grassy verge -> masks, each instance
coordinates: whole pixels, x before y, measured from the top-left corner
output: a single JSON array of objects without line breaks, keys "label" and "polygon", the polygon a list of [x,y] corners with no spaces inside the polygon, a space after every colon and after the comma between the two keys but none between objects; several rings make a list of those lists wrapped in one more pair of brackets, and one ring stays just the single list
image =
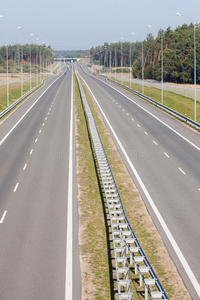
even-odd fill
[{"label": "grassy verge", "polygon": [[[97,108],[89,92],[85,89],[86,95],[93,113],[103,143],[120,193],[127,216],[147,256],[169,296],[170,299],[191,299],[167,252],[165,247],[155,227],[131,178],[127,171],[117,150]],[[99,209],[96,206],[97,202],[103,203],[99,197],[99,192],[96,188],[97,181],[96,174],[90,175],[87,173],[90,172],[89,165],[93,164],[92,157],[88,158],[87,166],[84,165],[82,172],[85,174],[86,178],[84,183],[88,186],[84,187],[85,191],[90,187],[93,192],[93,196],[91,196],[92,204],[88,207],[89,211],[83,209],[84,213],[80,214],[81,220],[85,214],[87,221],[83,231],[85,236],[90,236],[87,241],[92,245],[91,250],[98,241],[97,234],[98,230],[103,241],[103,235],[107,233],[107,238],[109,241],[109,230],[103,229],[102,216],[98,215],[101,220],[101,226],[100,224],[97,215],[97,208],[100,213],[106,215],[106,207],[103,213],[102,204],[100,204]],[[102,272],[101,269],[106,263],[106,260],[101,261],[101,256],[95,266],[91,276],[95,277],[94,283],[96,286],[96,281],[99,282],[99,292],[103,292],[105,283],[107,285],[105,278],[100,278],[98,274]],[[144,286],[142,289],[138,286],[139,276],[133,276],[134,292],[134,299],[144,299]],[[116,284],[114,276],[114,267],[112,263],[110,272],[111,299],[114,299],[116,290]],[[81,249],[87,263],[87,256],[90,263],[92,258],[87,244],[86,249],[83,245]],[[104,251],[104,256],[108,254],[112,257],[112,249],[109,253],[108,245],[104,242],[102,246],[101,252]],[[85,299],[110,299],[108,296],[94,295],[91,288],[91,298],[82,298]],[[88,226],[94,213],[96,217],[94,219],[95,225]],[[81,134],[82,138],[85,141],[87,135],[86,132]],[[92,186],[86,177],[89,177],[93,181]],[[80,200],[80,207],[82,206],[84,201]],[[105,219],[105,223],[109,226],[109,222]],[[96,242],[92,242],[90,241],[96,238]],[[83,194],[83,198],[87,202],[86,198]],[[110,276],[106,273],[107,278]],[[82,184],[79,181],[79,186]],[[79,143],[83,142],[81,139]],[[90,265],[88,265],[88,271]],[[114,283],[111,282],[113,279]]]},{"label": "grassy verge", "polygon": [[[21,83],[19,82],[15,83],[13,83],[9,84],[9,105],[11,105],[14,101],[18,100],[21,96]],[[0,85],[0,112],[7,108],[7,86],[6,84],[4,85]],[[30,89],[30,83],[31,82],[27,81],[23,83],[23,92],[24,94],[28,92]],[[32,83],[31,85],[33,89],[37,84],[37,79],[35,75],[32,79]]]},{"label": "grassy verge", "polygon": [[79,238],[80,242],[80,255],[82,279],[82,299],[111,299],[109,265],[107,248],[106,229],[103,208],[99,191],[96,171],[91,149],[85,117],[83,110],[76,79],[74,80],[75,100],[76,126],[77,163],[78,193],[79,202],[80,230]]},{"label": "grassy verge", "polygon": [[[186,114],[188,118],[194,120],[194,100],[190,98],[185,97],[181,95],[167,91],[164,91],[163,96],[163,104],[168,107],[178,112],[183,115],[185,115]],[[145,85],[144,90],[144,94],[149,97],[160,103],[161,103],[161,90],[151,87],[146,87]],[[199,124],[200,122],[200,104],[197,100],[196,105],[196,119]],[[142,86],[137,84],[132,83],[131,86],[132,89],[137,91],[142,94]],[[131,83],[123,81],[123,84],[129,87]]]}]

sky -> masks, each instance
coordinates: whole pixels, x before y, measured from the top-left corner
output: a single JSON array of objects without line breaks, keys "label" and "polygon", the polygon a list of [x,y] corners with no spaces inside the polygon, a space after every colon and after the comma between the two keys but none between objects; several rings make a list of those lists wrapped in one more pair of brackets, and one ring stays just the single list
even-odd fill
[{"label": "sky", "polygon": [[[185,23],[200,23],[200,0],[98,0],[1,0],[0,9],[0,41],[0,46],[14,44],[18,41],[20,44],[33,43],[50,45],[55,50],[86,50],[101,45],[105,42],[111,43],[121,41],[127,41],[132,42],[144,40],[150,32],[156,37],[159,29],[166,30],[169,26],[173,29]],[[176,11],[180,13],[180,17],[175,15]],[[148,25],[152,26],[150,29]]]}]

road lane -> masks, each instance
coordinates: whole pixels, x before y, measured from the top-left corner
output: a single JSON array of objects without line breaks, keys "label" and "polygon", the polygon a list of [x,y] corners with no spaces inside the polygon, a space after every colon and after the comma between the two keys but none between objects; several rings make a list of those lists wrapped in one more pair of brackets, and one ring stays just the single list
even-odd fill
[{"label": "road lane", "polygon": [[[138,173],[161,215],[186,259],[198,282],[191,282],[184,270],[179,260],[178,253],[174,253],[177,249],[173,249],[157,219],[154,212],[148,202],[144,192],[138,182],[136,177],[126,159],[121,151],[124,160],[130,173],[136,182],[145,203],[153,218],[156,225],[159,229],[171,255],[191,294],[194,299],[198,298],[200,275],[199,269],[200,241],[200,232],[196,229],[200,227],[199,186],[200,171],[199,158],[199,134],[187,128],[169,116],[153,107],[147,103],[144,103],[145,110],[140,107],[143,103],[133,95],[128,96],[135,102],[132,102],[121,94],[127,94],[122,90],[118,93],[116,87],[114,90],[106,84],[95,77],[88,76],[79,69],[81,74],[89,85],[98,101],[127,154]],[[169,128],[169,123],[176,130],[177,128],[182,129],[181,133],[197,145],[196,148]],[[158,116],[163,120],[168,123],[168,126],[158,120]],[[116,146],[120,149],[120,145]],[[153,113],[156,117],[152,116]]]},{"label": "road lane", "polygon": [[[0,251],[0,293],[2,299],[66,299],[65,294],[67,235],[68,204],[68,178],[69,156],[69,138],[72,98],[71,99],[72,78],[71,71],[61,77],[52,85],[17,126],[0,147],[0,158],[1,162],[0,183],[1,194],[0,205],[0,219],[3,212],[7,212],[0,226],[0,238],[1,242]],[[73,283],[71,294],[77,299],[81,298],[79,257],[78,252],[78,242],[77,238],[78,232],[77,220],[78,216],[76,192],[76,185],[75,172],[73,172],[73,205],[71,213],[73,213],[73,252],[73,275],[77,279]],[[12,122],[18,118],[14,115],[4,122]],[[73,168],[75,168],[75,158],[73,154]],[[4,128],[9,128],[10,124],[4,124]],[[74,142],[74,125],[72,130]],[[31,103],[35,101],[35,94],[34,99],[30,99]],[[21,114],[20,109],[18,109],[17,115]]]}]

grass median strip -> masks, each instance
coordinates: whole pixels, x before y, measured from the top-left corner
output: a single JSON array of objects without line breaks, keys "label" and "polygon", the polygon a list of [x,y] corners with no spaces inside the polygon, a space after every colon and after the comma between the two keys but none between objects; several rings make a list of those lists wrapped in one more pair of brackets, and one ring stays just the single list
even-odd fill
[{"label": "grass median strip", "polygon": [[74,80],[75,94],[76,129],[77,172],[78,182],[79,214],[80,218],[80,229],[79,233],[80,247],[80,255],[82,279],[82,299],[111,299],[110,292],[110,287],[109,266],[107,248],[106,229],[103,208],[99,191],[98,183],[94,160],[92,154],[85,117],[83,110],[76,79]]},{"label": "grass median strip", "polygon": [[[157,274],[170,299],[191,299],[169,256],[163,243],[157,231],[127,170],[124,165],[117,149],[113,142],[109,132],[106,127],[98,110],[90,94],[85,87],[85,92],[96,122],[107,156],[119,190],[125,210],[127,216],[131,225],[137,236],[149,260]],[[84,261],[84,268],[91,273],[83,276],[91,276],[95,278],[93,285],[86,288],[89,296],[82,299],[115,299],[116,285],[112,282],[113,274],[109,275],[109,259],[101,261],[101,257],[96,256],[97,262],[94,272],[90,265],[92,262],[92,256],[87,249],[90,245],[84,246],[84,236],[89,236],[94,238],[86,240],[91,244],[91,249],[99,242],[98,237],[95,233],[100,232],[100,236],[103,241],[103,233],[109,237],[109,232],[108,227],[106,230],[105,225],[109,226],[109,222],[103,219],[103,213],[105,217],[106,207],[103,212],[102,201],[98,194],[99,190],[94,187],[98,184],[95,172],[92,175],[86,174],[91,171],[89,164],[94,166],[94,162],[90,157],[87,167],[82,161],[82,171],[78,167],[79,185],[80,188],[84,179],[84,173],[86,177],[84,185],[79,193],[80,197],[80,221],[82,233],[81,238],[83,245],[81,245],[81,251]],[[135,278],[133,274],[134,294],[134,299],[144,299],[144,287],[139,289],[138,280],[138,274]],[[93,204],[88,205],[88,209],[84,210],[83,198],[85,200],[84,193],[90,188],[92,190],[97,189],[93,194],[95,198],[91,197]],[[108,245],[105,240],[101,245],[103,247],[98,251],[104,253],[104,256],[113,254],[109,252]],[[94,218],[94,224],[90,223],[89,229],[87,225],[92,221],[93,214],[97,216],[97,207],[93,207],[99,200],[99,220]],[[76,141],[79,143],[78,149],[82,144],[82,139],[86,140],[87,134],[77,132],[80,139]],[[107,288],[109,283],[111,287],[110,294],[106,296],[102,294],[96,294],[96,291],[104,294],[104,285]],[[106,278],[98,275],[104,270],[101,268],[106,268],[106,261],[108,265]],[[80,127],[83,127],[82,121],[80,118],[76,120]],[[87,179],[88,175],[93,182],[91,186]],[[78,151],[78,157],[82,159],[83,153]],[[103,231],[97,228],[99,226],[104,227]],[[82,223],[84,217],[86,220]],[[81,179],[81,171],[83,179]],[[89,152],[89,149],[84,151]],[[114,273],[111,269],[110,272]],[[101,220],[101,226],[99,222]],[[103,220],[105,224],[102,224]]]}]

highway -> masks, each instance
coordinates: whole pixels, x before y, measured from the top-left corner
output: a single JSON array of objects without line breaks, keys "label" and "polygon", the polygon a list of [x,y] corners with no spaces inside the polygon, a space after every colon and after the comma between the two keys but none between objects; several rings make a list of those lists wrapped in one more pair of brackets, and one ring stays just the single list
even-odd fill
[{"label": "highway", "polygon": [[195,299],[200,299],[200,264],[199,260],[200,254],[200,207],[199,203],[200,199],[200,138],[199,133],[186,126],[172,117],[114,84],[106,81],[100,76],[91,75],[84,67],[79,65],[78,70],[93,94],[105,121],[105,123],[110,131],[114,141],[136,185],[155,224],[158,229],[171,256],[192,298]]},{"label": "highway", "polygon": [[0,245],[0,298],[4,300],[40,299],[49,300],[61,299],[66,300],[81,299],[81,284],[78,245],[78,212],[76,176],[74,127],[73,92],[73,83],[71,68],[65,75],[55,76],[46,82],[44,86],[36,92],[5,120],[0,125]]}]

